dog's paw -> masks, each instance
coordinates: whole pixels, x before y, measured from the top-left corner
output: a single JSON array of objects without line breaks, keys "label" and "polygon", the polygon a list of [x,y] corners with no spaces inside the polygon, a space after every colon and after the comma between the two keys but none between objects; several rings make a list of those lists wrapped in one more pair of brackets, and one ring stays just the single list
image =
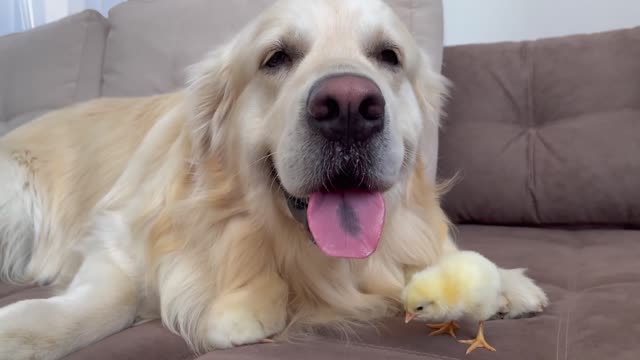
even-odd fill
[{"label": "dog's paw", "polygon": [[207,337],[209,345],[217,349],[226,349],[238,346],[258,343],[275,334],[267,331],[263,325],[251,312],[240,309],[223,309],[225,310],[215,311],[210,315]]},{"label": "dog's paw", "polygon": [[0,360],[47,360],[56,358],[55,354],[51,352],[42,351],[37,340],[35,339],[35,335],[24,331],[17,331],[0,331]]},{"label": "dog's paw", "polygon": [[534,281],[525,275],[525,269],[501,269],[501,279],[503,292],[502,295],[501,307],[499,313],[501,318],[517,318],[530,317],[543,311],[548,304],[548,300],[547,296],[541,288],[534,283]]},{"label": "dog's paw", "polygon": [[0,309],[0,360],[43,360],[56,359],[61,357],[59,332],[51,332],[49,328],[43,325],[41,320],[43,315],[42,312],[34,311],[32,309],[27,301],[22,301],[10,305]]},{"label": "dog's paw", "polygon": [[260,343],[283,331],[286,325],[287,312],[286,310],[288,291],[286,284],[277,276],[267,273],[237,291],[228,293],[216,299],[208,311],[207,320],[206,337],[209,347],[216,349],[225,349],[237,346]]}]

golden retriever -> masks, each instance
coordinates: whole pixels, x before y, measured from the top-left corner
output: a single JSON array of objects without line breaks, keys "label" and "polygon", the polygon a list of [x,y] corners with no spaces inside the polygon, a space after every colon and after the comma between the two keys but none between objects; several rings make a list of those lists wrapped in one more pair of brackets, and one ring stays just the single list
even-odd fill
[{"label": "golden retriever", "polygon": [[[426,128],[435,131],[447,81],[442,78],[390,8],[379,0],[283,0],[276,3],[232,39],[191,69],[189,85],[183,91],[154,97],[97,100],[53,112],[8,134],[0,142],[0,275],[11,281],[58,285],[62,290],[55,297],[22,301],[0,309],[0,359],[56,359],[138,322],[158,318],[199,352],[247,344],[314,326],[369,321],[398,313],[399,299],[406,277],[457,248],[450,236],[448,222],[439,205],[436,187],[424,174],[424,155],[420,152]],[[545,294],[519,269],[501,271],[508,317],[541,309],[547,302]]]}]

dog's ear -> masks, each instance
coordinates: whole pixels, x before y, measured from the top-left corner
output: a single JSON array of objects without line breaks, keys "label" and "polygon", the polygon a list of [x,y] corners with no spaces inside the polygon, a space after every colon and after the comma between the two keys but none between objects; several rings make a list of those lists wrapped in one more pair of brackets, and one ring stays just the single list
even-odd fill
[{"label": "dog's ear", "polygon": [[435,68],[426,52],[421,50],[419,63],[418,74],[414,79],[413,87],[419,102],[421,110],[427,121],[438,126],[440,125],[440,120],[443,115],[443,108],[448,97],[450,85],[450,81],[446,78]]},{"label": "dog's ear", "polygon": [[224,147],[226,122],[236,96],[234,88],[232,70],[232,46],[230,44],[219,48],[208,54],[204,60],[190,67],[188,71],[187,103],[190,113],[189,122],[191,133],[194,156],[200,159],[220,150]]},{"label": "dog's ear", "polygon": [[449,93],[450,83],[440,72],[438,68],[434,66],[428,54],[424,51],[420,51],[415,71],[416,76],[413,79],[413,87],[423,118],[422,127],[422,134],[418,146],[418,151],[424,156],[427,178],[434,179],[436,175],[436,165],[435,165],[438,149],[439,129],[444,112],[443,108],[448,97]]}]

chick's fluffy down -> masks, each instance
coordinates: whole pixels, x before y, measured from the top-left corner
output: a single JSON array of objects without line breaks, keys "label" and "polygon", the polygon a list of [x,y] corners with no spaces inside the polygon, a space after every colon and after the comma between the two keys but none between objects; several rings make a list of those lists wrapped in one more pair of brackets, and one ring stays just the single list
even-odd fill
[{"label": "chick's fluffy down", "polygon": [[501,289],[500,273],[496,265],[480,254],[472,251],[461,251],[444,257],[436,264],[414,275],[405,289],[404,296],[405,305],[409,311],[418,306],[426,306],[425,310],[421,315],[431,320],[448,320],[468,317],[474,320],[485,320],[491,317],[499,310]]}]

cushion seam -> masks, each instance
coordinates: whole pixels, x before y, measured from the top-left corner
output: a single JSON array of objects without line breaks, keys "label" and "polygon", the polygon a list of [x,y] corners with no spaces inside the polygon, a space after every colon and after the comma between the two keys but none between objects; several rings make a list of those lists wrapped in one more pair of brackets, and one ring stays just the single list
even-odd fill
[{"label": "cushion seam", "polygon": [[[0,122],[9,122],[9,114],[8,101],[6,101],[6,96],[0,96]],[[8,69],[11,65],[11,59],[7,57],[9,66],[2,66],[3,69],[0,73],[0,79],[6,79],[7,77],[3,75],[8,72]],[[0,94],[4,94],[8,93],[8,81],[2,81],[2,84],[0,86]],[[7,56],[11,56],[10,52]]]},{"label": "cushion seam", "polygon": [[74,103],[78,101],[78,97],[80,89],[80,78],[81,76],[83,59],[85,58],[88,45],[89,34],[90,28],[90,21],[84,21],[84,28],[85,32],[84,37],[82,48],[80,53],[80,57],[78,62],[78,66],[76,80],[76,86],[75,93],[72,100]]},{"label": "cushion seam", "polygon": [[526,109],[526,120],[528,129],[527,138],[527,165],[528,169],[527,184],[527,190],[531,199],[534,212],[534,222],[540,224],[541,222],[539,206],[536,196],[536,175],[535,171],[536,167],[535,158],[535,139],[536,135],[535,122],[533,111],[534,103],[533,88],[534,66],[534,62],[531,55],[533,43],[527,42],[522,45],[522,54],[523,60],[527,69],[526,74],[526,96],[527,100]]},{"label": "cushion seam", "polygon": [[[104,66],[106,57],[108,40],[111,33],[111,28],[112,28],[111,24],[107,18],[106,27],[106,31],[103,37],[103,41],[102,52],[100,59],[100,65],[99,69],[100,73],[99,75],[98,94],[98,98],[102,97],[104,81]],[[110,8],[109,12],[112,10]]]},{"label": "cushion seam", "polygon": [[[178,59],[177,55],[180,51],[176,51],[181,38],[179,35],[179,31],[175,31],[176,36],[175,36],[172,47],[174,50],[171,55],[170,60],[169,68],[171,79],[171,84],[169,85],[171,88],[175,88],[177,82],[181,87],[183,85],[185,73],[177,69]],[[176,29],[180,29],[183,22],[179,16],[175,20],[174,25]],[[176,76],[178,76],[180,80],[176,79]]]},{"label": "cushion seam", "polygon": [[568,360],[569,356],[569,342],[570,326],[571,316],[572,310],[575,304],[577,294],[575,292],[576,286],[577,268],[577,264],[576,257],[573,255],[571,263],[571,269],[570,276],[568,279],[568,286],[570,297],[567,303],[564,318],[565,333],[564,340],[564,348],[565,352],[564,359]]},{"label": "cushion seam", "polygon": [[414,25],[415,7],[416,9],[415,2],[417,0],[411,0],[410,5],[410,7],[409,12],[410,10],[409,19],[409,26],[411,33],[415,36],[417,36],[416,29],[415,31]]},{"label": "cushion seam", "polygon": [[608,287],[624,285],[636,285],[640,284],[640,281],[619,281],[615,282],[609,282],[605,284],[601,284],[588,287],[579,290],[575,289],[576,290],[578,294],[585,294],[593,290],[600,290],[607,289]]}]

